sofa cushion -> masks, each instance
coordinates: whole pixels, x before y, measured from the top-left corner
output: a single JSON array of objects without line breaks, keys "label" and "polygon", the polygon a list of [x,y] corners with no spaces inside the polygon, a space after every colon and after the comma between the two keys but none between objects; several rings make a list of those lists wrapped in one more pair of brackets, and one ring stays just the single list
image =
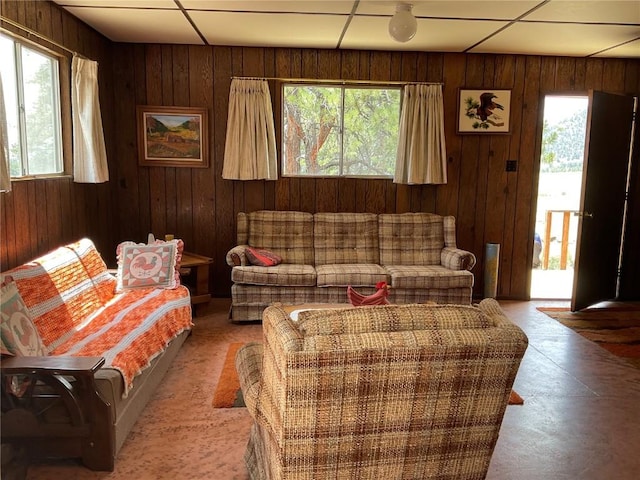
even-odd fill
[{"label": "sofa cushion", "polygon": [[62,248],[69,248],[74,250],[85,270],[91,280],[100,300],[104,303],[108,302],[115,295],[116,280],[113,275],[109,272],[101,255],[97,250],[91,240],[85,238]]},{"label": "sofa cushion", "polygon": [[333,264],[329,265],[320,265],[316,267],[317,279],[317,286],[321,287],[332,286],[374,286],[376,283],[388,280],[388,276],[385,270],[380,266],[376,264]]},{"label": "sofa cushion", "polygon": [[445,289],[465,287],[472,287],[474,279],[473,274],[466,270],[460,270],[454,271],[438,265],[421,266],[417,265],[384,265],[385,269],[391,279],[391,286],[395,288],[407,288],[414,289],[418,288],[427,289]]},{"label": "sofa cushion", "polygon": [[316,271],[313,266],[309,265],[283,264],[271,267],[251,266],[240,266],[232,268],[232,281],[241,284],[280,286],[316,286]]},{"label": "sofa cushion", "polygon": [[315,260],[315,266],[329,264],[378,264],[379,260],[377,215],[370,213],[315,213],[314,218],[314,238]]},{"label": "sofa cushion", "polygon": [[0,329],[0,347],[1,353],[19,356],[46,356],[47,354],[39,334],[31,319],[30,314],[12,278],[7,276],[0,289],[0,314],[1,318]]},{"label": "sofa cushion", "polygon": [[281,257],[283,263],[307,265],[314,265],[313,236],[313,215],[305,212],[285,211],[256,211],[248,214],[248,245],[252,247],[267,249]]},{"label": "sofa cushion", "polygon": [[[99,256],[92,242],[86,238],[78,242],[66,245],[32,261],[4,273],[13,277],[46,349],[49,353],[67,336],[80,329],[89,321],[92,314],[107,303],[115,294],[116,279],[108,273],[106,266]],[[94,270],[89,270],[83,260],[87,260]]]},{"label": "sofa cushion", "polygon": [[305,310],[298,313],[298,322],[299,330],[307,336],[352,334],[382,332],[390,332],[428,330],[487,328],[494,325],[491,319],[477,307],[457,305],[438,305],[434,304],[422,305],[390,305],[326,310]]},{"label": "sofa cushion", "polygon": [[[334,358],[339,357],[335,352],[341,351],[346,353],[359,352],[374,348],[383,354],[372,358],[372,362],[366,366],[371,369],[374,364],[384,356],[390,357],[399,363],[406,363],[412,356],[415,364],[430,364],[432,368],[443,368],[432,361],[446,356],[455,363],[450,368],[459,371],[464,369],[464,365],[471,361],[478,356],[478,352],[500,333],[494,328],[451,328],[453,329],[432,330],[428,329],[412,331],[376,332],[369,332],[354,334],[304,336],[303,351],[314,352],[334,352],[330,355]],[[403,367],[396,364],[393,369],[400,371]],[[366,362],[364,354],[361,361]],[[383,371],[377,373],[384,375]]]},{"label": "sofa cushion", "polygon": [[379,231],[380,265],[441,265],[441,252],[444,247],[444,231],[443,218],[439,215],[427,213],[406,213],[402,214],[380,214],[378,219]]}]

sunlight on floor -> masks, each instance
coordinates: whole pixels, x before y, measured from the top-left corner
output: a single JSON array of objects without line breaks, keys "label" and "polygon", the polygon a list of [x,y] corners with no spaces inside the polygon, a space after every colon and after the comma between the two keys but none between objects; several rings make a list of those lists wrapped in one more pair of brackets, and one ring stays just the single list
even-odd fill
[{"label": "sunlight on floor", "polygon": [[531,299],[570,299],[572,294],[573,280],[573,269],[569,268],[565,270],[550,270],[532,269],[531,292]]}]

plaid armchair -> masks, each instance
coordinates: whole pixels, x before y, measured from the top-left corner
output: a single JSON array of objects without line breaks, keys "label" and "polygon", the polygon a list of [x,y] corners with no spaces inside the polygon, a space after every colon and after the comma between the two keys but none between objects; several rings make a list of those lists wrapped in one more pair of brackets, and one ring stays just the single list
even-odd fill
[{"label": "plaid armchair", "polygon": [[527,338],[521,329],[508,320],[495,300],[487,298],[477,306],[447,305],[395,305],[300,312],[296,323],[278,306],[267,307],[263,316],[264,344],[248,344],[238,352],[236,363],[246,404],[254,420],[245,459],[251,479],[335,479],[348,478],[371,479],[485,479],[513,382],[527,345]]}]

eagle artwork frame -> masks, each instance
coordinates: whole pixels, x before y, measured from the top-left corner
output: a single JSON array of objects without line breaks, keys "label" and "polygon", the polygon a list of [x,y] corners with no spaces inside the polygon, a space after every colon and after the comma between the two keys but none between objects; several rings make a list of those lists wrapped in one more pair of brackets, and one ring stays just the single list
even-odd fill
[{"label": "eagle artwork frame", "polygon": [[482,89],[464,89],[460,88],[458,99],[458,110],[457,133],[462,134],[510,134],[510,110],[511,90],[486,88]]}]

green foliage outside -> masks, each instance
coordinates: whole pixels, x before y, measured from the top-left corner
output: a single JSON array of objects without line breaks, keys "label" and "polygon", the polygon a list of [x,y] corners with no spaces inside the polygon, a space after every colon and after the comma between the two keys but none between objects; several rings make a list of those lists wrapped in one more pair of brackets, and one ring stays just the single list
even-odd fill
[{"label": "green foliage outside", "polygon": [[[14,63],[14,42],[6,37],[2,37],[3,51],[7,58],[7,64],[2,65],[3,74],[14,88],[8,88],[4,85],[5,103],[14,107],[11,111],[16,113],[7,117],[10,141],[9,150],[9,164],[11,176],[32,175],[58,173],[62,171],[60,136],[60,116],[57,90],[59,86],[57,80],[57,72],[58,64],[56,60],[23,46],[19,50],[19,57],[22,67],[22,83],[23,101],[19,106],[18,89],[15,82],[18,65]],[[17,113],[20,109],[24,115],[24,130],[20,136],[20,120]]]},{"label": "green foliage outside", "polygon": [[342,175],[367,175],[390,176],[394,174],[398,137],[398,129],[400,106],[400,88],[360,88],[332,86],[285,85],[283,111],[284,116],[283,153],[285,174],[333,176]]},{"label": "green foliage outside", "polygon": [[32,62],[39,66],[31,78],[25,78],[25,98],[28,92],[33,97],[25,99],[25,118],[27,137],[28,174],[33,175],[51,173],[59,171],[56,165],[58,163],[57,154],[59,147],[55,140],[59,138],[56,131],[59,122],[55,108],[56,103],[52,95],[53,75],[53,66],[49,59],[34,52],[25,51],[23,63]]},{"label": "green foliage outside", "polygon": [[[548,262],[547,270],[561,270],[561,266],[560,263],[561,259],[560,255],[554,256],[550,256]],[[570,253],[567,257],[567,268],[574,268],[574,260]]]},{"label": "green foliage outside", "polygon": [[541,159],[541,171],[546,172],[570,172],[581,171],[584,157],[585,137],[586,109],[576,112],[570,117],[555,124],[551,124],[545,120],[543,128]]}]

